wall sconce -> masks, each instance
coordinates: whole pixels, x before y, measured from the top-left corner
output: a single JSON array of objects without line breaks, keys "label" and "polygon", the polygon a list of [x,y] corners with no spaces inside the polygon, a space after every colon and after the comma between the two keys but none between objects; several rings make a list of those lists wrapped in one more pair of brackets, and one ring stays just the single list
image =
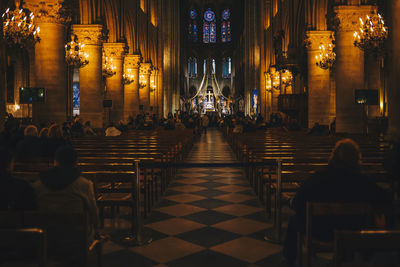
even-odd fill
[{"label": "wall sconce", "polygon": [[291,86],[293,81],[293,75],[291,71],[287,69],[283,69],[280,74],[281,75],[281,79],[282,85],[284,85],[286,87]]},{"label": "wall sconce", "polygon": [[272,92],[272,81],[271,74],[268,72],[264,72],[265,78],[265,88],[266,92]]}]

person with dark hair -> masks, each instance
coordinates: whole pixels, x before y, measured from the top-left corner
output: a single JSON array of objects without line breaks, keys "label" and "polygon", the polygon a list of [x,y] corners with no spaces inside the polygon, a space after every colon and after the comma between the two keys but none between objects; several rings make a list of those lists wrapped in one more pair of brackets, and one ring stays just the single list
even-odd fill
[{"label": "person with dark hair", "polygon": [[[337,142],[332,152],[327,168],[311,175],[300,187],[291,202],[291,206],[296,213],[289,221],[283,252],[285,260],[284,266],[293,266],[297,256],[297,240],[298,232],[305,233],[306,207],[307,202],[347,203],[354,202],[371,202],[388,201],[386,192],[361,173],[361,154],[358,146],[352,139],[345,139]],[[338,225],[342,227],[357,228],[358,220],[347,220],[343,226],[343,220],[337,221],[333,218],[313,222],[313,236],[319,240],[324,241],[333,241],[333,229]]]},{"label": "person with dark hair", "polygon": [[70,146],[62,146],[56,151],[54,163],[55,167],[45,172],[41,173],[39,181],[34,184],[38,202],[38,208],[40,211],[51,212],[58,212],[62,211],[71,212],[88,212],[92,225],[96,231],[98,228],[98,213],[95,199],[93,182],[81,176],[79,171],[76,165],[78,156],[76,151]]},{"label": "person with dark hair", "polygon": [[33,189],[29,183],[23,180],[15,178],[11,174],[13,167],[13,158],[11,153],[7,150],[3,148],[0,148],[0,210],[34,210],[36,207],[36,201],[35,194]]}]

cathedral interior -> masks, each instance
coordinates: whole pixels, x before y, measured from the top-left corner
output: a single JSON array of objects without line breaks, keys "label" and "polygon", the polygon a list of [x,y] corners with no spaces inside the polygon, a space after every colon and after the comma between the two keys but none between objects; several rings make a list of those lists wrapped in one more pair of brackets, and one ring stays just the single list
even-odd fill
[{"label": "cathedral interior", "polygon": [[[364,265],[340,265],[340,248],[347,247],[335,239],[333,258],[314,257],[312,235],[304,238],[304,259],[297,255],[296,264],[288,260],[287,242],[291,226],[290,216],[294,216],[293,201],[302,189],[301,185],[312,172],[322,167],[330,168],[341,139],[350,137],[359,156],[356,169],[374,178],[374,185],[389,192],[391,203],[384,206],[396,214],[387,217],[383,242],[376,232],[366,236],[392,253],[362,258],[375,266],[399,266],[400,131],[400,44],[400,0],[0,0],[1,25],[0,46],[0,147],[12,151],[11,170],[6,165],[0,175],[22,177],[31,184],[43,179],[42,172],[61,163],[55,148],[44,160],[37,160],[36,154],[22,148],[30,126],[35,127],[38,141],[44,130],[59,127],[61,143],[71,145],[78,154],[76,161],[82,175],[90,180],[100,219],[101,257],[90,257],[81,265],[68,262],[67,266],[294,266],[322,266],[368,266]],[[12,233],[0,222],[0,236],[30,241],[31,236],[51,235],[51,231],[24,232],[15,226]],[[0,209],[0,221],[12,221],[10,204]],[[51,260],[41,254],[38,266],[51,266]],[[23,211],[18,226],[24,226],[31,216]],[[33,186],[40,210],[41,188]],[[128,232],[135,238],[135,245],[127,244]],[[104,195],[115,193],[127,195],[107,199]],[[17,162],[20,153],[25,154],[27,161]],[[6,187],[0,194],[17,193]],[[108,137],[113,130],[120,132],[118,137]],[[312,230],[304,226],[298,236]],[[151,236],[151,242],[142,235],[142,230]],[[347,243],[357,245],[356,236]],[[80,126],[83,134],[73,135]],[[5,258],[0,252],[0,267]],[[302,210],[307,216],[311,206]],[[66,139],[65,131],[73,134]]]}]

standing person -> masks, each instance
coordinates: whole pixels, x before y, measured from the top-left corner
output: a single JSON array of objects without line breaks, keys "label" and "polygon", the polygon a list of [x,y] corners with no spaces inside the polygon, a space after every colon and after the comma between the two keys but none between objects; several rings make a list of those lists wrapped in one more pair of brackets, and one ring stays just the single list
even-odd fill
[{"label": "standing person", "polygon": [[[306,204],[311,201],[315,202],[336,203],[367,202],[375,202],[388,200],[386,192],[360,172],[361,164],[361,154],[358,146],[352,139],[345,139],[337,142],[331,155],[327,169],[312,174],[301,186],[292,201],[292,207],[296,213],[289,221],[283,252],[285,260],[284,266],[294,266],[297,256],[297,237],[299,232],[305,233],[306,209]],[[334,228],[339,225],[351,229],[360,227],[359,223],[357,219],[343,221],[334,218],[330,218],[313,223],[313,237],[326,242],[332,241]]]},{"label": "standing person", "polygon": [[205,114],[201,119],[201,126],[203,131],[204,129],[204,133],[207,133],[207,128],[209,124],[209,118],[207,114]]}]

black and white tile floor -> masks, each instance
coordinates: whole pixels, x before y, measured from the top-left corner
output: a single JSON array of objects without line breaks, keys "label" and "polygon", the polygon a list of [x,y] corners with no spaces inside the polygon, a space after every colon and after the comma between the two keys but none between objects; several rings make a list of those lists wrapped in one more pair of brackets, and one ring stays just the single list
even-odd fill
[{"label": "black and white tile floor", "polygon": [[[279,266],[282,259],[281,251],[283,247],[264,241],[265,231],[273,225],[267,221],[264,211],[240,169],[230,168],[215,168],[211,169],[193,168],[179,171],[177,178],[173,181],[163,198],[145,221],[145,231],[154,239],[151,244],[139,247],[124,247],[119,241],[130,226],[129,221],[119,222],[118,229],[110,228],[111,241],[106,242],[104,249],[104,266],[135,266],[142,267],[151,266],[192,267],[249,266]],[[198,163],[219,162],[234,162],[235,158],[229,146],[219,131],[210,129],[207,134],[203,134],[200,140],[193,148],[186,161]]]}]

